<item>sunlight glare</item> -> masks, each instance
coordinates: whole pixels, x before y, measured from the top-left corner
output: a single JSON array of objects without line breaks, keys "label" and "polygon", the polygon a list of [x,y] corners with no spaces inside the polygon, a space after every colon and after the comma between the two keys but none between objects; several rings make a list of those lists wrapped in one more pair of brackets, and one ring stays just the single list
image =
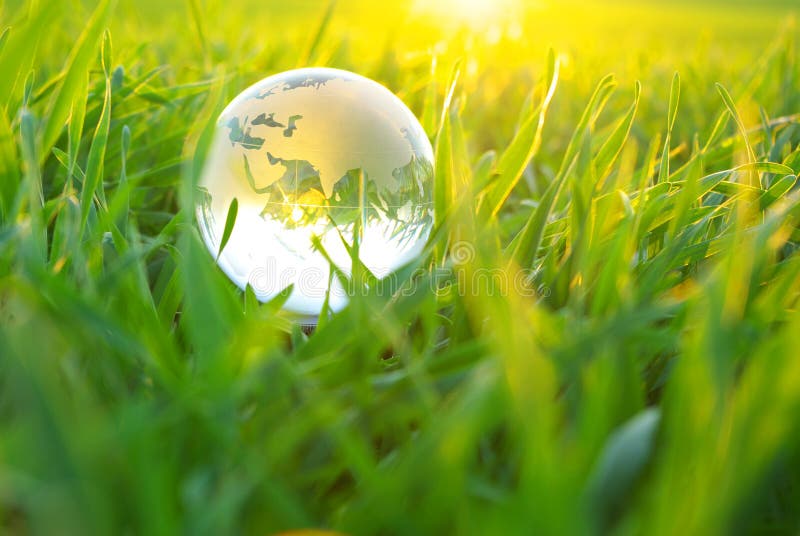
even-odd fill
[{"label": "sunlight glare", "polygon": [[448,21],[460,26],[465,25],[474,30],[484,30],[502,23],[509,23],[514,20],[521,10],[522,2],[517,0],[417,0],[414,3],[414,11],[421,13],[442,22]]}]

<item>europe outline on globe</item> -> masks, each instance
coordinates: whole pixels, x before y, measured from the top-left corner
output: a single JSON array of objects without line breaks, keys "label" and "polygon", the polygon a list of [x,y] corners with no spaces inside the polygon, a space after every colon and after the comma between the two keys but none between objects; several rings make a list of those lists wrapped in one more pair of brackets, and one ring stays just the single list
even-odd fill
[{"label": "europe outline on globe", "polygon": [[429,139],[411,111],[390,91],[374,81],[346,71],[324,68],[312,68],[290,71],[264,79],[242,92],[225,108],[218,121],[215,137],[199,185],[202,192],[196,211],[201,233],[210,253],[217,255],[229,206],[235,197],[239,203],[238,215],[231,236],[218,260],[220,267],[243,290],[248,283],[262,302],[271,299],[291,284],[294,289],[283,307],[313,320],[330,290],[329,305],[336,311],[345,305],[348,298],[336,279],[331,280],[328,260],[312,244],[316,236],[332,263],[349,274],[351,260],[345,243],[352,243],[356,229],[360,229],[360,259],[376,276],[383,277],[419,254],[432,226],[433,155]]}]

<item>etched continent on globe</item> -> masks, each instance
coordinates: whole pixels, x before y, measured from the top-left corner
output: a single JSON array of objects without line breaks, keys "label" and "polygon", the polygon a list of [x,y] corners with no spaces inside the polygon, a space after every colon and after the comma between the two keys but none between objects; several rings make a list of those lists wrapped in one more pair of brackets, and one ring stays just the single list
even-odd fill
[{"label": "etched continent on globe", "polygon": [[[280,279],[277,286],[296,285],[286,307],[306,315],[314,315],[325,296],[317,282],[305,289],[297,288],[310,271],[324,274],[326,291],[329,263],[311,243],[317,238],[328,256],[347,273],[350,257],[341,241],[352,241],[357,228],[361,241],[361,261],[378,275],[387,274],[417,255],[432,226],[432,148],[424,131],[410,110],[386,88],[364,77],[336,69],[313,68],[290,71],[262,80],[237,96],[222,113],[200,183],[203,195],[198,207],[198,219],[203,237],[212,254],[216,254],[230,202],[236,197],[239,208],[235,227],[219,260],[220,267],[242,288],[250,283],[260,300],[275,296],[272,282],[266,290],[264,282]],[[331,296],[331,304],[341,306],[347,301]]]}]

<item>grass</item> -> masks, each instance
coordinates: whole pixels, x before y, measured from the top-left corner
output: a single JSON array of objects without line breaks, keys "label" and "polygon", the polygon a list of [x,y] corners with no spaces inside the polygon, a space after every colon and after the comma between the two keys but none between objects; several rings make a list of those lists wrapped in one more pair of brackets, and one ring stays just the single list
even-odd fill
[{"label": "grass", "polygon": [[[792,2],[542,2],[471,17],[454,8],[425,9],[422,3],[264,3],[59,0],[1,4],[0,112],[0,532],[14,534],[266,534],[312,526],[354,534],[681,534],[796,533],[800,528],[800,319],[799,174],[800,170],[800,68]],[[377,282],[309,336],[272,303],[262,304],[227,281],[201,243],[191,216],[192,193],[217,113],[243,87],[269,74],[308,63],[347,68],[381,81],[409,103],[436,144],[437,230],[423,259],[399,272],[398,280],[415,291],[386,295]],[[501,293],[491,281],[520,272],[526,285]]]}]

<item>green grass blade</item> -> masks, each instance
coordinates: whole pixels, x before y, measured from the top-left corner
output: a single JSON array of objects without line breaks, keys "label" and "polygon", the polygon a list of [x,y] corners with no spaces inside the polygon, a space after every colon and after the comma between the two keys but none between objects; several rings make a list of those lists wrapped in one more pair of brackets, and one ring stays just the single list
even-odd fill
[{"label": "green grass blade", "polygon": [[3,50],[4,50],[8,40],[10,29],[10,27],[6,27],[0,34],[0,56],[2,56]]},{"label": "green grass blade", "polygon": [[541,102],[535,110],[530,110],[508,147],[499,157],[496,172],[498,176],[488,195],[488,202],[492,216],[496,216],[499,212],[530,161],[537,153],[541,144],[542,132],[545,122],[547,113],[558,83],[559,65],[554,53],[551,49],[548,58],[548,78],[545,84],[546,92]]},{"label": "green grass blade", "polygon": [[43,196],[41,172],[38,159],[38,149],[35,134],[35,118],[28,110],[23,110],[20,119],[21,151],[25,171],[24,182],[29,220],[30,224],[28,231],[30,235],[24,242],[24,255],[31,268],[38,268],[43,267],[46,261],[47,243],[46,229],[43,214],[44,200]]},{"label": "green grass blade", "polygon": [[450,109],[454,94],[460,75],[460,63],[456,63],[453,68],[448,86],[448,90],[445,98],[434,144],[435,156],[434,195],[434,210],[437,227],[443,225],[445,216],[452,205],[453,200],[452,196],[453,186],[452,137],[450,119]]},{"label": "green grass blade", "polygon": [[593,162],[596,170],[598,180],[604,178],[610,171],[615,162],[621,153],[624,145],[629,136],[638,107],[641,93],[641,83],[637,81],[634,88],[634,97],[633,102],[623,118],[619,122],[612,133],[606,140],[595,157]]},{"label": "green grass blade", "polygon": [[[47,118],[41,130],[41,144],[43,155],[49,154],[51,148],[57,141],[69,116],[76,93],[80,90],[96,48],[110,19],[114,4],[114,0],[100,0],[91,18],[70,53],[64,69],[65,74],[58,86],[48,108]],[[110,82],[108,90],[110,94]]]},{"label": "green grass blade", "polygon": [[[755,153],[750,143],[746,128],[733,100],[725,87],[717,82],[716,87],[730,115],[734,120],[743,139],[745,145],[748,163],[753,163],[757,161]],[[751,173],[749,185],[761,187],[760,177]]]},{"label": "green grass blade", "polygon": [[326,8],[304,52],[299,58],[298,67],[305,67],[315,62],[318,55],[320,46],[329,27],[337,4],[337,0],[329,0]]},{"label": "green grass blade", "polygon": [[229,240],[234,227],[238,211],[238,200],[234,197],[231,201],[227,214],[224,228],[216,258],[218,260]]},{"label": "green grass blade", "polygon": [[672,133],[677,115],[680,99],[680,77],[678,72],[675,72],[671,84],[669,102],[667,131],[666,133],[664,147],[662,152],[661,163],[659,171],[658,182],[664,182],[668,179],[670,171],[669,153],[671,145]]},{"label": "green grass blade", "polygon": [[610,436],[589,478],[586,490],[586,494],[590,509],[601,527],[606,526],[611,520],[614,511],[623,505],[638,478],[651,458],[656,447],[656,436],[661,418],[659,410],[650,408],[645,410],[623,425]]},{"label": "green grass blade", "polygon": [[425,91],[425,96],[423,104],[423,110],[421,116],[421,122],[426,133],[430,136],[436,132],[437,125],[436,124],[437,119],[436,115],[437,109],[437,85],[436,80],[437,58],[434,54],[431,58],[430,76]]},{"label": "green grass blade", "polygon": [[772,184],[772,186],[760,196],[759,201],[760,209],[765,210],[782,198],[794,187],[797,182],[797,176],[793,174],[788,174],[783,176]]},{"label": "green grass blade", "polygon": [[559,172],[548,187],[537,207],[531,214],[521,231],[516,236],[508,248],[510,252],[511,261],[521,266],[530,267],[533,263],[537,252],[541,243],[545,227],[558,197],[566,181],[576,167],[581,152],[580,148],[584,134],[596,119],[616,85],[613,76],[609,75],[602,79],[598,84],[579,122],[567,147]]},{"label": "green grass blade", "polygon": [[17,146],[15,136],[11,126],[5,114],[0,113],[0,223],[6,223],[13,216],[15,200],[20,181]]},{"label": "green grass blade", "polygon": [[81,214],[80,237],[85,234],[88,219],[94,196],[99,193],[97,189],[102,188],[104,161],[110,127],[111,105],[111,82],[108,67],[110,60],[110,37],[107,31],[103,41],[103,62],[105,75],[105,91],[102,110],[93,136],[88,155],[85,173],[86,178],[83,184],[80,196]]},{"label": "green grass blade", "polygon": [[68,129],[68,155],[67,180],[66,184],[67,188],[71,187],[79,155],[85,119],[88,87],[88,79],[84,77],[75,92],[75,96],[72,106]]},{"label": "green grass blade", "polygon": [[54,9],[45,2],[31,6],[34,10],[25,24],[4,31],[6,42],[0,55],[0,97],[0,106],[7,108],[13,96],[16,85],[22,76],[29,72],[40,40],[43,34],[42,29],[52,24],[52,20],[59,10],[58,6]]},{"label": "green grass blade", "polygon": [[208,61],[209,57],[209,47],[207,39],[202,11],[198,0],[188,0],[189,9],[194,27],[200,46],[203,57]]}]

